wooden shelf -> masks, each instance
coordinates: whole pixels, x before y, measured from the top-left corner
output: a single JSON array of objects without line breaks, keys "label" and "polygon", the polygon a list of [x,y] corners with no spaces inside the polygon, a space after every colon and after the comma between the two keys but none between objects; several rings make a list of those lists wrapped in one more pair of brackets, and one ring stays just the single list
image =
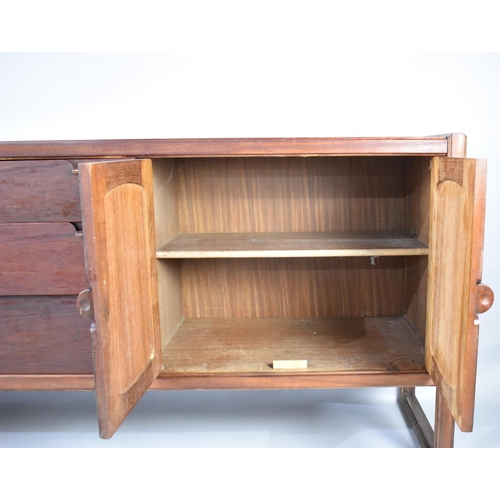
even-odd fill
[{"label": "wooden shelf", "polygon": [[428,247],[422,241],[403,231],[385,231],[383,232],[308,232],[286,233],[211,233],[179,234],[160,248],[157,252],[157,258],[244,258],[267,257],[341,257],[427,255]]},{"label": "wooden shelf", "polygon": [[[426,373],[423,346],[413,325],[406,317],[362,318],[251,318],[225,319],[185,319],[165,347],[163,353],[163,367],[162,376],[189,375],[235,375],[239,374],[286,375],[292,373],[362,373],[383,374]],[[272,368],[273,360],[297,360],[308,360],[307,369],[293,370],[277,370]]]}]

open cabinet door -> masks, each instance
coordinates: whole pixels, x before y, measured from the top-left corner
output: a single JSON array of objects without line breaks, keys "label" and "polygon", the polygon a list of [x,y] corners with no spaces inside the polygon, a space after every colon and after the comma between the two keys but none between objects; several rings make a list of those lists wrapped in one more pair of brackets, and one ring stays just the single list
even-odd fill
[{"label": "open cabinet door", "polygon": [[[486,161],[457,158],[433,158],[431,166],[430,235],[429,249],[426,351],[426,367],[448,405],[453,417],[462,431],[471,431],[473,422],[477,353],[479,325],[476,313],[485,311],[491,305],[492,294],[489,288],[481,284],[486,184]],[[490,303],[481,305],[481,301]]]},{"label": "open cabinet door", "polygon": [[161,342],[159,315],[151,160],[116,160],[79,164],[86,266],[94,304],[95,329],[93,339],[97,405],[99,418],[100,437],[109,439],[161,371]]}]

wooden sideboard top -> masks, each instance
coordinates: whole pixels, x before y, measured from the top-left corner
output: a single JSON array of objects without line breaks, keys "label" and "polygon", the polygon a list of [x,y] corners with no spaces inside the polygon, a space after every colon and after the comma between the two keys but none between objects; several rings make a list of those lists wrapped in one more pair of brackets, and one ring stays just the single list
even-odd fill
[{"label": "wooden sideboard top", "polygon": [[61,158],[84,158],[143,157],[216,157],[245,156],[343,156],[351,155],[362,156],[390,155],[395,156],[446,156],[449,152],[451,135],[447,136],[413,137],[341,138],[260,138],[240,139],[236,138],[222,139],[144,139],[104,140],[0,142],[0,160],[13,159]]}]

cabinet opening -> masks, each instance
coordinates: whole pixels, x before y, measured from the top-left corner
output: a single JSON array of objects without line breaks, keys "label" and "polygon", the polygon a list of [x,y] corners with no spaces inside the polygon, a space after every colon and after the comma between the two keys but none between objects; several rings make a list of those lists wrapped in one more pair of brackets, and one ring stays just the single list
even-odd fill
[{"label": "cabinet opening", "polygon": [[276,359],[308,360],[307,368],[296,372],[325,373],[363,372],[370,373],[425,373],[424,355],[429,195],[429,158],[351,157],[311,158],[229,158],[163,159],[154,161],[155,203],[164,376],[179,374],[273,374],[290,373],[271,368]]},{"label": "cabinet opening", "polygon": [[[369,157],[312,157],[308,158],[187,158],[155,160],[154,167],[158,257],[167,258],[344,256],[368,255],[372,249],[380,255],[426,255],[427,249],[429,158]],[[427,190],[427,207],[421,206],[425,194]]]},{"label": "cabinet opening", "polygon": [[426,257],[378,257],[373,265],[370,258],[230,259],[159,259],[160,277],[160,309],[162,318],[165,371],[181,373],[276,373],[271,364],[275,359],[308,359],[308,372],[349,371],[425,371],[423,331],[417,329],[414,310],[418,307],[418,298],[408,296],[417,292],[406,287],[408,268],[426,264]]}]

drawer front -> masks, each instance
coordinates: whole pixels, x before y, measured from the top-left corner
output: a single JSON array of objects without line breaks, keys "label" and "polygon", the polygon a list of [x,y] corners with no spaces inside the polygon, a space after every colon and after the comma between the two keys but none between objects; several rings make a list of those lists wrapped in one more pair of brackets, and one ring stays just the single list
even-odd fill
[{"label": "drawer front", "polygon": [[0,297],[0,374],[84,374],[93,372],[90,333],[90,321],[81,317],[76,308],[76,296]]},{"label": "drawer front", "polygon": [[77,222],[81,221],[80,201],[78,176],[72,173],[73,165],[67,160],[51,160],[35,161],[0,161],[0,223],[13,222]]},{"label": "drawer front", "polygon": [[29,224],[0,224],[0,246],[2,254],[0,261],[0,295],[75,295],[87,287],[84,262],[83,239],[72,224],[66,223],[51,223]]}]

